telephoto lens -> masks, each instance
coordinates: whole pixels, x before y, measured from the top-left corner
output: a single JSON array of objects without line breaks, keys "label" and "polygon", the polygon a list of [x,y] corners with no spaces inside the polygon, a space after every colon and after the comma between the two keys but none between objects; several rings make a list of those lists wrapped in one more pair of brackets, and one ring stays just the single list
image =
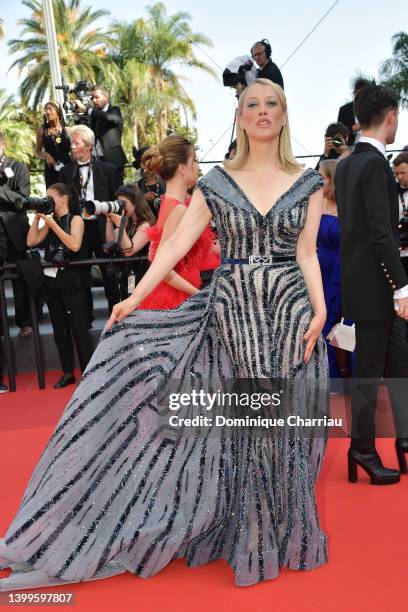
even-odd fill
[{"label": "telephoto lens", "polygon": [[47,215],[53,213],[55,208],[54,201],[50,196],[46,196],[42,198],[34,197],[27,197],[22,195],[15,199],[14,205],[17,210],[26,210],[33,211]]},{"label": "telephoto lens", "polygon": [[88,215],[97,215],[113,213],[119,214],[123,211],[125,207],[125,203],[119,200],[113,201],[87,201],[81,200],[81,204],[85,210]]}]

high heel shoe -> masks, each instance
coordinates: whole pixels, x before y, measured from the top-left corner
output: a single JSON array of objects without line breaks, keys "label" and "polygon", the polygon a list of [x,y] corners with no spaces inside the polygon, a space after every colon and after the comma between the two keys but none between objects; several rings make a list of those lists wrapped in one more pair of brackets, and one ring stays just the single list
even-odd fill
[{"label": "high heel shoe", "polygon": [[348,452],[348,480],[352,483],[357,482],[358,477],[357,472],[357,467],[358,465],[365,470],[370,477],[371,484],[378,485],[385,485],[398,483],[400,479],[400,474],[398,470],[386,468],[383,465],[380,457],[375,449],[368,451],[361,451],[357,449],[350,448]]},{"label": "high heel shoe", "polygon": [[397,438],[395,442],[396,450],[400,471],[402,473],[406,474],[408,470],[407,467],[407,463],[405,453],[408,453],[408,438]]}]

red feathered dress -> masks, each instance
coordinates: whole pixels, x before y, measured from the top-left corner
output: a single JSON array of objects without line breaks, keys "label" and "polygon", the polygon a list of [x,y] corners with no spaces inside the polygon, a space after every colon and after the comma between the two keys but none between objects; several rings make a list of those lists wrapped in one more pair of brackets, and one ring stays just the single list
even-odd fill
[{"label": "red feathered dress", "polygon": [[[199,290],[202,284],[200,271],[215,269],[220,263],[220,257],[214,246],[216,238],[211,228],[208,225],[191,249],[175,267],[175,271]],[[174,288],[166,282],[162,281],[139,305],[138,309],[172,309],[177,307],[188,298],[189,294]],[[180,202],[176,199],[168,197],[164,193],[162,197],[158,219],[155,225],[145,229],[150,239],[149,258],[150,263],[154,259],[161,239],[165,222],[172,211]],[[190,199],[185,204],[188,206]]]}]

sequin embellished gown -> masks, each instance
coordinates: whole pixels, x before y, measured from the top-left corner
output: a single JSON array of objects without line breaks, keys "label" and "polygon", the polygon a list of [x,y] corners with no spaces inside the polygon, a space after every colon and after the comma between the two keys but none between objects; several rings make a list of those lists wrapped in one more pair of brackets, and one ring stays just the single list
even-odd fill
[{"label": "sequin embellished gown", "polygon": [[17,514],[0,545],[0,565],[13,569],[11,576],[0,581],[0,591],[105,578],[126,571],[145,577],[153,576],[175,558],[184,557],[189,567],[224,558],[234,570],[236,585],[249,585],[278,576],[280,566],[302,570],[315,568],[327,562],[327,543],[319,524],[314,489],[326,445],[326,435],[304,437],[293,435],[274,436],[253,435],[247,428],[225,428],[217,435],[196,434],[165,425],[158,415],[157,393],[170,381],[204,376],[213,379],[286,377],[296,382],[293,410],[301,415],[315,402],[323,401],[322,410],[327,408],[328,393],[315,393],[328,385],[327,349],[321,336],[307,365],[303,362],[304,334],[313,315],[303,275],[294,258],[298,236],[305,222],[309,196],[323,185],[319,174],[309,169],[281,196],[267,215],[261,215],[223,168],[215,167],[198,182],[216,223],[223,258],[246,258],[254,254],[289,256],[287,262],[222,264],[215,270],[211,285],[173,310],[137,311],[104,335],[33,472]]}]

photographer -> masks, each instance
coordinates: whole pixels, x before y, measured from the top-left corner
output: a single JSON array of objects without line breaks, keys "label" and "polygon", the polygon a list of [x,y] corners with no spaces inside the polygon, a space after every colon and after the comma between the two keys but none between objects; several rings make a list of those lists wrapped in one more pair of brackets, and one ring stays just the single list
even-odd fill
[{"label": "photographer", "polygon": [[[55,211],[52,217],[37,212],[27,237],[27,246],[34,247],[46,240],[45,253],[45,260],[55,263],[56,267],[43,269],[46,277],[46,299],[62,368],[63,374],[53,387],[58,389],[74,383],[74,357],[72,335],[74,339],[82,372],[85,370],[93,351],[89,330],[88,307],[88,292],[91,285],[91,275],[88,267],[66,267],[62,264],[86,258],[87,254],[84,242],[84,222],[81,217],[77,193],[74,187],[57,183],[48,188],[47,195],[53,199]],[[45,224],[40,230],[39,223],[42,218]]]},{"label": "photographer", "polygon": [[[119,247],[121,256],[131,257],[137,254],[139,256],[145,256],[146,260],[137,260],[131,263],[131,270],[134,276],[133,282],[137,284],[147,270],[148,264],[147,258],[149,238],[146,231],[147,228],[155,225],[156,220],[142,193],[136,185],[122,185],[116,193],[116,198],[125,204],[124,210],[125,224],[122,238]],[[121,223],[123,218],[120,214],[110,213],[107,215],[106,236],[106,242],[112,244],[117,244],[119,237]]]},{"label": "photographer", "polygon": [[408,276],[408,151],[403,151],[394,159],[393,164],[395,177],[398,183],[399,199],[399,218],[400,250],[401,261]]},{"label": "photographer", "polygon": [[[115,194],[119,186],[118,174],[114,166],[110,163],[92,158],[92,150],[96,139],[91,129],[83,125],[79,125],[72,128],[70,133],[72,157],[74,161],[64,167],[61,171],[61,182],[67,185],[73,185],[82,198],[91,201],[95,200],[104,201],[114,200]],[[87,257],[105,258],[106,256],[102,248],[105,241],[106,221],[105,215],[90,215],[83,211],[83,217],[85,224],[85,237],[88,250]],[[109,307],[109,312],[118,300],[118,296],[115,284],[106,273],[104,267],[101,265],[101,273],[104,280],[105,292]],[[91,318],[93,308],[91,291],[89,291],[89,313]]]},{"label": "photographer", "polygon": [[122,147],[121,142],[123,127],[123,119],[119,107],[111,105],[109,101],[109,92],[101,86],[94,85],[91,90],[93,104],[93,108],[87,109],[85,105],[79,100],[75,101],[77,107],[80,112],[87,112],[91,119],[91,128],[95,135],[95,151],[98,159],[112,163],[117,168],[119,184],[123,183],[124,171],[124,167],[127,162],[127,158]]},{"label": "photographer", "polygon": [[133,146],[133,154],[135,160],[133,164],[136,169],[141,171],[141,177],[137,184],[144,196],[155,218],[157,219],[160,207],[161,197],[165,192],[165,184],[161,177],[155,172],[146,171],[143,161],[143,154],[150,148],[146,146],[141,148],[138,150]]},{"label": "photographer", "polygon": [[338,121],[337,123],[331,123],[327,128],[325,134],[325,142],[324,151],[317,164],[315,169],[319,171],[320,162],[329,159],[337,159],[345,155],[348,151],[347,141],[349,132],[347,127]]},{"label": "photographer", "polygon": [[272,61],[271,57],[272,51],[269,42],[265,39],[257,42],[252,46],[251,51],[252,58],[258,66],[257,78],[265,78],[279,85],[284,90],[284,84],[282,75],[277,65]]},{"label": "photographer", "polygon": [[36,138],[36,147],[35,152],[36,156],[45,160],[44,173],[45,183],[47,188],[60,180],[60,171],[63,166],[71,162],[70,149],[70,139],[62,114],[61,108],[58,103],[50,101],[45,104],[43,125],[38,128]]},{"label": "photographer", "polygon": [[[16,211],[15,202],[22,194],[28,196],[30,192],[30,178],[28,168],[22,163],[9,159],[4,155],[5,141],[4,137],[0,132],[0,217],[7,238],[7,252],[5,260],[8,263],[13,263],[26,258],[26,241],[29,225],[26,211]],[[14,300],[16,325],[20,328],[19,337],[27,337],[32,335],[31,319],[29,305],[29,299],[27,286],[21,278],[12,281]]]}]

